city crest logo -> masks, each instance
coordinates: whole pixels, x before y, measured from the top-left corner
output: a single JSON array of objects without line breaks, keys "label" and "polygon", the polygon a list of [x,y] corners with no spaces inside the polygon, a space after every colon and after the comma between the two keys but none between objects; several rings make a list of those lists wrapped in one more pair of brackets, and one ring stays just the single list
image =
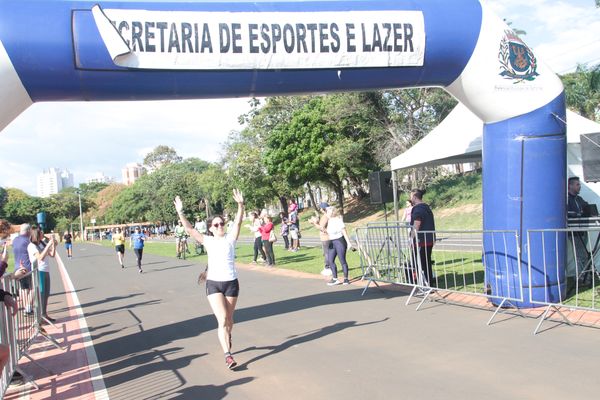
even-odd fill
[{"label": "city crest logo", "polygon": [[500,67],[501,71],[499,75],[503,76],[506,79],[513,79],[515,84],[525,81],[533,81],[539,74],[536,72],[537,68],[537,61],[532,51],[513,31],[507,30],[500,44],[499,55]]}]

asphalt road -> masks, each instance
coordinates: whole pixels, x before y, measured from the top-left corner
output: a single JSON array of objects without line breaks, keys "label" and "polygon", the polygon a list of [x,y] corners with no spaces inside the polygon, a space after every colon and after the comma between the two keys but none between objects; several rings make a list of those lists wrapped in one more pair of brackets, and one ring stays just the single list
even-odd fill
[{"label": "asphalt road", "polygon": [[[227,370],[216,336],[216,323],[204,295],[204,289],[195,283],[200,268],[185,261],[149,255],[144,256],[144,273],[138,275],[132,251],[126,253],[126,270],[119,267],[112,249],[90,244],[75,244],[74,258],[65,262],[85,313],[110,399],[392,399],[405,398],[441,399],[468,398],[503,399],[532,399],[595,398],[600,388],[596,375],[600,351],[600,335],[596,329],[545,323],[546,331],[536,336],[531,335],[538,320],[500,315],[492,326],[485,326],[491,312],[430,302],[416,313],[414,306],[405,306],[406,294],[399,290],[378,291],[372,288],[361,298],[362,286],[327,287],[321,278],[292,277],[268,271],[240,268],[241,292],[235,317],[236,322],[233,334],[234,355],[240,366],[234,371]],[[60,316],[59,280],[53,270],[53,291],[58,293],[51,301],[51,311]]]}]

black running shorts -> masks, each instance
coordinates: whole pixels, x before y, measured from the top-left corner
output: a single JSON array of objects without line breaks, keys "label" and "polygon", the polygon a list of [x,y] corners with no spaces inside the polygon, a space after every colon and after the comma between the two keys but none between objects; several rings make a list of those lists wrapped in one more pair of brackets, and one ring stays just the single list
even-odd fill
[{"label": "black running shorts", "polygon": [[206,280],[206,291],[207,295],[213,294],[220,293],[227,297],[238,297],[239,293],[239,283],[237,279],[230,281],[218,281]]},{"label": "black running shorts", "polygon": [[125,253],[125,245],[116,245],[115,248],[116,252],[123,254]]}]

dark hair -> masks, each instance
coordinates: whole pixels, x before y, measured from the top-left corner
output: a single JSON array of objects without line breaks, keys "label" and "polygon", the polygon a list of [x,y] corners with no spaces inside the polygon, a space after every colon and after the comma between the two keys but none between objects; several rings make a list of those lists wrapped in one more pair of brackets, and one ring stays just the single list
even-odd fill
[{"label": "dark hair", "polygon": [[213,215],[209,220],[208,226],[209,228],[207,234],[210,236],[214,236],[212,232],[210,231],[210,227],[212,227],[213,223],[213,222],[216,218],[220,218],[223,222],[224,224],[225,220],[224,217],[221,215]]},{"label": "dark hair", "polygon": [[2,238],[7,237],[10,233],[11,226],[10,225],[7,220],[1,219],[0,220],[0,238]]},{"label": "dark hair", "polygon": [[423,189],[412,189],[411,192],[416,197],[420,200],[422,200],[425,193],[425,190]]},{"label": "dark hair", "polygon": [[35,244],[38,245],[40,244],[43,238],[43,232],[37,227],[35,226],[31,228],[30,233],[30,241]]},{"label": "dark hair", "polygon": [[568,183],[569,185],[574,181],[578,181],[581,179],[577,176],[573,176],[568,179]]}]

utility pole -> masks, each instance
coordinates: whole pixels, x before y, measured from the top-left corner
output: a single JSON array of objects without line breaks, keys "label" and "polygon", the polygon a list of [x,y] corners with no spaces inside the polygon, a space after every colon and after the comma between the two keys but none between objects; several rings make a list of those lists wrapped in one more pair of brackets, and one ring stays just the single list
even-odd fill
[{"label": "utility pole", "polygon": [[85,240],[84,235],[83,226],[82,209],[81,196],[81,192],[79,189],[75,192],[78,194],[79,204],[79,209],[80,215],[79,213],[80,221],[80,233],[82,241],[84,241]]}]

